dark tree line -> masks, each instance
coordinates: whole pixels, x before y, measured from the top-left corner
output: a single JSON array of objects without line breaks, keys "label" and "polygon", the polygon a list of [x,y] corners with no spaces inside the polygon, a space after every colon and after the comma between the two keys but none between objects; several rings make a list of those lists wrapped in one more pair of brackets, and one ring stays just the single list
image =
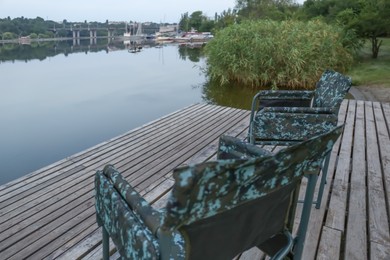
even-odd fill
[{"label": "dark tree line", "polygon": [[[115,22],[111,23],[107,20],[106,22],[87,22],[86,20],[82,22],[70,22],[65,19],[60,22],[49,20],[45,20],[41,17],[29,18],[20,17],[12,19],[8,17],[6,18],[0,19],[0,39],[14,39],[20,37],[28,36],[32,38],[72,37],[72,33],[69,28],[80,28],[85,29],[79,32],[81,37],[89,35],[88,28],[99,28],[108,29],[106,28],[115,29],[116,35],[123,35],[127,28],[137,26],[137,23],[132,21],[126,22]],[[156,23],[145,23],[143,26],[143,32],[147,34],[151,34],[158,31],[160,25]],[[107,36],[107,31],[103,30],[98,30],[97,32],[98,36]]]}]

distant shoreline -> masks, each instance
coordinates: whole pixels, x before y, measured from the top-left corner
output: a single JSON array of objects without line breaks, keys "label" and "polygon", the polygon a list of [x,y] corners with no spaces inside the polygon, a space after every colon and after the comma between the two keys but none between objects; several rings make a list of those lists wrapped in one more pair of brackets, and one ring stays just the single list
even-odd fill
[{"label": "distant shoreline", "polygon": [[[61,37],[57,38],[50,38],[30,39],[23,39],[17,38],[19,39],[0,40],[0,43],[14,43],[27,44],[33,42],[43,42],[54,41],[73,40],[87,40],[92,38],[90,37],[81,37],[77,38],[69,37]],[[110,38],[114,40],[116,40],[124,38],[123,36],[110,37],[106,36],[100,36],[91,39],[106,39]]]}]

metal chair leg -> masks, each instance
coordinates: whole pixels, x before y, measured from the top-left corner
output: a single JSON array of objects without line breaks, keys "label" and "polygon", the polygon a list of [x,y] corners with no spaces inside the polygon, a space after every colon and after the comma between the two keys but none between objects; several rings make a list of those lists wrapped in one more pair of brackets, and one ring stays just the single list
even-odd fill
[{"label": "metal chair leg", "polygon": [[103,260],[109,260],[109,235],[104,226],[102,226],[103,240],[102,239],[103,253]]},{"label": "metal chair leg", "polygon": [[321,207],[322,198],[326,182],[327,178],[328,168],[331,153],[327,153],[329,154],[325,157],[324,163],[322,169],[322,173],[321,180],[317,197],[315,208],[318,209]]},{"label": "metal chair leg", "polygon": [[318,176],[317,174],[309,174],[308,176],[307,189],[306,187],[305,199],[303,203],[303,206],[301,218],[296,238],[296,243],[294,249],[294,259],[301,259],[307,230],[312,206],[313,202],[313,198],[316,184]]}]

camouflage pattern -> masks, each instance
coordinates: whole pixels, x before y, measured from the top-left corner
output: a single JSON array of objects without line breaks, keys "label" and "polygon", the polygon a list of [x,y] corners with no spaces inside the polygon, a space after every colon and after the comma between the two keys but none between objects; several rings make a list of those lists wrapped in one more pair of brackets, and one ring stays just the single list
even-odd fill
[{"label": "camouflage pattern", "polygon": [[[328,131],[337,125],[338,111],[342,101],[351,86],[351,79],[337,72],[328,70],[323,73],[314,92],[304,91],[278,91],[262,91],[255,96],[253,101],[250,121],[249,134],[248,132],[249,140],[252,144],[289,145],[306,140],[312,137]],[[291,99],[299,99],[300,95],[305,103],[310,95],[314,97],[312,103],[313,107],[302,107],[304,103],[299,103],[300,105],[296,107],[291,107]],[[279,99],[278,103],[268,101],[273,100]]]},{"label": "camouflage pattern", "polygon": [[325,107],[332,108],[334,113],[338,113],[338,111],[342,101],[352,85],[352,81],[350,77],[347,77],[337,72],[332,71],[327,69],[322,75],[319,81],[316,86],[315,94],[313,102],[313,107]]},{"label": "camouflage pattern", "polygon": [[251,142],[256,144],[281,145],[289,145],[306,140],[312,137],[328,131],[334,128],[337,123],[337,115],[333,113],[329,113],[329,108],[284,108],[274,107],[265,109],[256,115],[251,131],[252,135],[257,139],[252,138]]},{"label": "camouflage pattern", "polygon": [[219,144],[217,154],[217,159],[221,160],[232,159],[250,159],[256,157],[262,157],[272,155],[272,153],[268,151],[257,146],[251,145],[247,145],[247,143],[243,142],[236,138],[226,135],[222,135],[219,139]]},{"label": "camouflage pattern", "polygon": [[163,226],[172,230],[177,229],[184,225],[188,225],[199,220],[210,217],[224,211],[229,210],[243,203],[260,198],[272,191],[290,183],[297,178],[301,178],[304,173],[317,173],[323,159],[332,148],[334,143],[342,131],[342,127],[337,127],[333,131],[321,136],[284,149],[275,154],[247,160],[221,160],[189,166],[185,166],[175,169],[174,176],[175,181],[171,196],[167,204],[166,213],[163,219]]},{"label": "camouflage pattern", "polygon": [[95,180],[96,194],[96,208],[98,224],[103,226],[109,234],[121,255],[127,259],[159,259],[159,245],[152,233],[146,226],[143,220],[134,213],[126,202],[113,186],[109,179],[104,176],[101,172],[97,172]]},{"label": "camouflage pattern", "polygon": [[[222,137],[220,143],[220,157],[234,157],[242,159],[220,160],[177,168],[174,172],[175,181],[171,195],[164,210],[158,211],[152,208],[122,177],[111,165],[107,166],[101,171],[97,171],[95,178],[96,204],[95,203],[98,224],[106,229],[121,255],[125,259],[188,259],[188,254],[191,250],[191,238],[186,232],[186,226],[195,225],[200,221],[266,196],[273,191],[278,190],[294,182],[299,181],[304,173],[316,171],[324,157],[330,150],[343,129],[339,126],[331,132],[280,151],[274,155],[250,144],[241,142],[233,137]],[[213,248],[213,240],[209,245]],[[232,155],[227,154],[232,151]]]}]

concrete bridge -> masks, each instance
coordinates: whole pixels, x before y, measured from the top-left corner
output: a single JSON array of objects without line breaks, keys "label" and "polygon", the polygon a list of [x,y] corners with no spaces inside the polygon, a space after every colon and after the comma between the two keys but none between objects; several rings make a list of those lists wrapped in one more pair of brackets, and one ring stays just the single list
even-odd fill
[{"label": "concrete bridge", "polygon": [[[85,31],[89,31],[89,38],[97,38],[97,32],[98,30],[102,31],[107,31],[107,37],[110,38],[114,38],[115,34],[115,31],[119,29],[116,27],[92,27],[88,24],[85,28],[81,26],[83,25],[79,24],[77,25],[71,25],[68,27],[63,26],[65,27],[58,28],[54,27],[50,29],[49,30],[55,33],[58,31],[71,31],[72,33],[72,37],[73,39],[77,39],[81,38],[80,36],[80,32]],[[141,28],[141,23],[130,24],[124,23],[124,28],[123,28],[126,33],[128,33],[132,31],[135,33],[136,29]]]},{"label": "concrete bridge", "polygon": [[55,33],[58,31],[71,31],[72,33],[72,38],[75,39],[80,39],[80,32],[83,31],[89,31],[89,38],[97,38],[97,32],[98,30],[102,30],[107,31],[107,37],[110,38],[114,38],[114,33],[117,29],[118,28],[106,27],[102,27],[100,28],[96,27],[94,28],[89,26],[89,25],[86,27],[76,26],[72,26],[72,25],[68,27],[56,28],[56,27],[49,29],[51,31]]}]

